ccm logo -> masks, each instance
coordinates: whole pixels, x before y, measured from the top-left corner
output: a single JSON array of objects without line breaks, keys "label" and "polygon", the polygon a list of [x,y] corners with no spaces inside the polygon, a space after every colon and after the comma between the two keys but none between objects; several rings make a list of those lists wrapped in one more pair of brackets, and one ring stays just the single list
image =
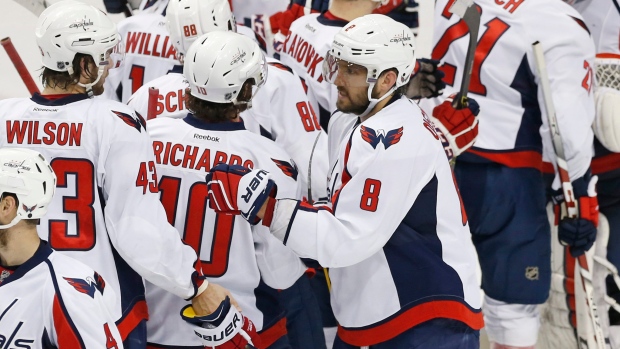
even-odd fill
[{"label": "ccm logo", "polygon": [[234,315],[231,323],[228,324],[219,334],[209,335],[203,335],[195,331],[194,331],[197,336],[207,341],[215,342],[220,341],[234,333],[235,329],[238,327],[238,323],[242,321],[241,320],[238,313]]},{"label": "ccm logo", "polygon": [[246,203],[248,203],[253,194],[256,190],[263,179],[264,179],[263,174],[265,175],[268,173],[264,170],[261,170],[256,173],[255,177],[251,180],[250,184],[246,187],[246,194],[245,194],[241,196],[243,198]]}]

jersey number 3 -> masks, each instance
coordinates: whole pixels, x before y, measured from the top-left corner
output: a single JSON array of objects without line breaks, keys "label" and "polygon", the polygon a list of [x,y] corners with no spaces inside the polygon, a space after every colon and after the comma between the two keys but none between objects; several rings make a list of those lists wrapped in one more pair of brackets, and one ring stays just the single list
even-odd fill
[{"label": "jersey number 3", "polygon": [[[482,65],[489,55],[492,49],[500,38],[510,27],[507,23],[496,17],[484,24],[486,29],[480,38],[477,45],[474,57],[471,79],[469,88],[470,92],[480,95],[486,95],[487,91],[486,87],[481,81],[480,77]],[[432,59],[438,60],[442,60],[446,54],[452,42],[462,38],[469,33],[467,25],[462,19],[457,22],[446,30],[433,49],[432,54]],[[439,68],[445,73],[444,82],[450,86],[454,86],[456,74],[456,66],[446,62]],[[444,18],[449,19],[453,16],[448,10],[453,1],[449,1],[441,13]],[[476,8],[481,11],[479,7]]]}]

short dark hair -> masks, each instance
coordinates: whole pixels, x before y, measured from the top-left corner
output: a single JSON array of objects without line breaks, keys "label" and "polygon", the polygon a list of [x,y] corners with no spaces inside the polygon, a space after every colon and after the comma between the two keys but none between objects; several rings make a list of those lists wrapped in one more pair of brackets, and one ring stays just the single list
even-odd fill
[{"label": "short dark hair", "polygon": [[72,75],[67,72],[56,71],[46,67],[43,68],[43,72],[41,73],[42,83],[45,86],[53,88],[58,87],[65,89],[77,83],[82,73],[81,60],[85,59],[86,74],[90,77],[96,77],[97,72],[93,73],[88,67],[95,63],[92,57],[89,55],[77,53],[72,62],[72,66],[74,71]]},{"label": "short dark hair", "polygon": [[[233,103],[218,103],[206,101],[191,95],[189,89],[187,89],[185,95],[185,104],[188,110],[192,112],[196,118],[213,123],[219,123],[229,121],[235,119],[239,114],[247,109],[247,105],[245,104],[234,105]],[[237,99],[243,101],[249,101],[252,96],[252,86],[254,83],[254,79],[248,79],[242,87]]]},{"label": "short dark hair", "polygon": [[[5,192],[0,196],[0,200],[2,200],[6,197],[8,196],[13,198],[15,200],[16,204],[16,206],[19,206],[19,200],[16,195],[17,194],[6,192]],[[29,225],[36,226],[40,224],[40,219],[22,219],[25,223]]]}]

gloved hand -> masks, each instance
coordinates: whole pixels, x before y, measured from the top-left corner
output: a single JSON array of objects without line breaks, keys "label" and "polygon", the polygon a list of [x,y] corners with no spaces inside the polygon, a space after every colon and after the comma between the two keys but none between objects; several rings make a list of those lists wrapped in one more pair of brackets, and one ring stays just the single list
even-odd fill
[{"label": "gloved hand", "polygon": [[460,94],[454,94],[449,97],[441,104],[435,107],[432,114],[432,119],[436,127],[442,131],[450,146],[455,157],[459,155],[472,146],[476,139],[478,134],[478,120],[477,116],[480,109],[478,103],[472,98],[467,98],[467,107],[462,109],[455,109],[453,105],[453,100],[460,98]]},{"label": "gloved hand", "polygon": [[211,169],[206,176],[206,182],[208,187],[209,201],[210,208],[218,212],[233,214],[239,214],[251,224],[256,224],[261,220],[256,216],[263,204],[267,201],[269,197],[275,198],[277,187],[274,181],[270,179],[270,174],[264,170],[253,170],[237,165],[229,165],[221,163]]},{"label": "gloved hand", "polygon": [[226,297],[222,302],[215,312],[209,315],[200,317],[196,316],[191,305],[185,306],[181,311],[181,317],[186,321],[195,325],[194,330],[195,334],[201,338],[206,348],[229,349],[258,349],[262,348],[260,338],[256,332],[256,328],[251,320],[244,316],[233,306],[231,306],[230,298]]},{"label": "gloved hand", "polygon": [[442,94],[446,84],[442,80],[445,75],[444,72],[438,69],[439,60],[425,59],[416,59],[416,66],[408,84],[406,94],[408,98],[415,99],[436,97]]},{"label": "gloved hand", "polygon": [[554,211],[556,215],[556,223],[559,219],[558,230],[558,237],[561,244],[569,246],[569,250],[572,256],[576,258],[584,253],[591,248],[596,238],[598,222],[598,203],[596,189],[597,176],[592,176],[588,173],[582,177],[572,182],[573,190],[576,200],[578,201],[579,213],[578,217],[572,218],[565,217],[559,220],[561,212],[561,205],[564,204],[564,197],[562,189],[556,190],[552,196],[552,200],[554,204]]}]

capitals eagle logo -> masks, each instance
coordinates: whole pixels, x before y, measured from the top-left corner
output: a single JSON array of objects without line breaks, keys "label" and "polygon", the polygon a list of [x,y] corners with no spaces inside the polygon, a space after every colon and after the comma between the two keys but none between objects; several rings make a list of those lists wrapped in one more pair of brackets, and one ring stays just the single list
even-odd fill
[{"label": "capitals eagle logo", "polygon": [[294,162],[289,163],[289,162],[281,160],[273,159],[272,157],[272,160],[284,174],[294,179],[295,180],[297,180],[298,172],[297,168]]},{"label": "capitals eagle logo", "polygon": [[363,140],[369,143],[375,150],[379,143],[383,143],[384,147],[386,150],[391,146],[399,142],[403,134],[403,126],[397,129],[391,130],[386,133],[384,130],[380,129],[376,131],[374,129],[361,125],[360,130]]},{"label": "capitals eagle logo", "polygon": [[95,290],[99,290],[102,295],[105,288],[105,282],[103,278],[95,271],[93,277],[88,277],[85,279],[71,278],[63,277],[69,284],[75,288],[78,292],[86,294],[92,298],[94,298]]},{"label": "capitals eagle logo", "polygon": [[116,111],[111,111],[116,115],[128,125],[138,130],[138,132],[141,132],[141,128],[144,128],[146,131],[146,121],[140,114],[136,112],[136,114],[138,118],[137,120],[135,119],[129,114],[124,113]]}]

